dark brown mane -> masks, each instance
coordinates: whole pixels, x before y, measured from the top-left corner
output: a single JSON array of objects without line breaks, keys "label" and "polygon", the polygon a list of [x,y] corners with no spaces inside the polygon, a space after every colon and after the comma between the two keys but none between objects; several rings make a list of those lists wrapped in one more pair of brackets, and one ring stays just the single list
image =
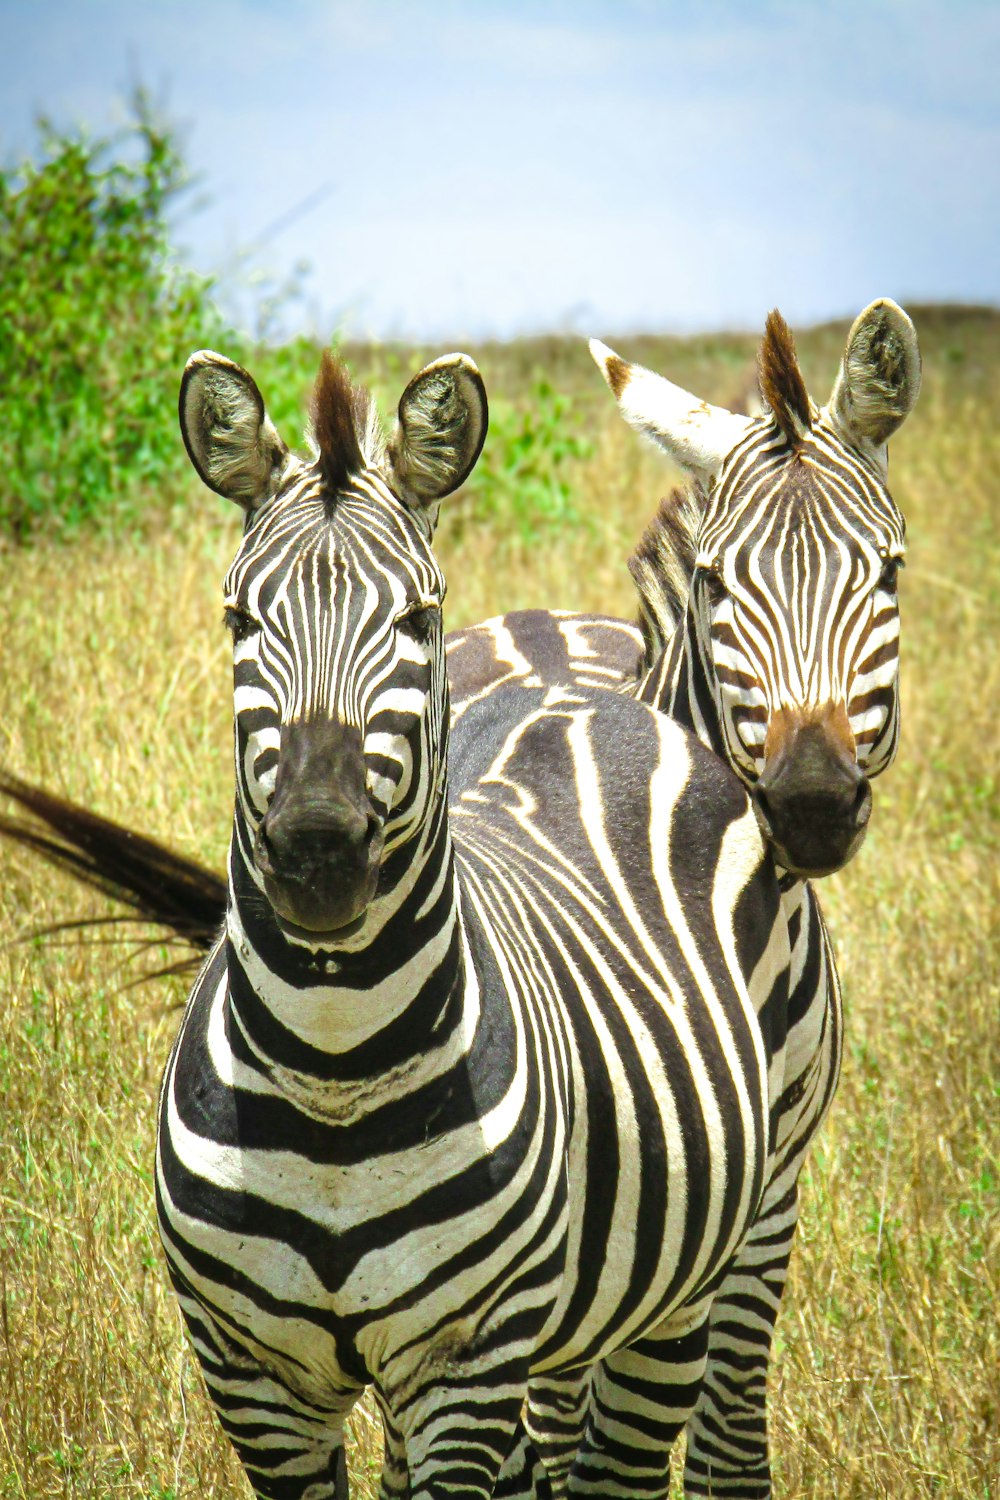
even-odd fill
[{"label": "dark brown mane", "polygon": [[676,489],[661,500],[658,510],[627,563],[639,597],[640,623],[644,644],[643,667],[650,667],[666,646],[686,607],[696,556],[696,543],[705,505],[705,495],[698,486],[687,489]]},{"label": "dark brown mane", "polygon": [[359,434],[364,429],[369,399],[367,392],[352,385],[346,369],[329,351],[324,350],[313,396],[312,411],[313,434],[318,447],[321,467],[325,484],[331,495],[342,489],[350,475],[358,472],[365,464]]},{"label": "dark brown mane", "polygon": [[774,309],[768,316],[758,356],[758,376],[761,394],[782,432],[793,447],[799,447],[811,424],[810,401],[798,363],[792,334],[778,310]]}]

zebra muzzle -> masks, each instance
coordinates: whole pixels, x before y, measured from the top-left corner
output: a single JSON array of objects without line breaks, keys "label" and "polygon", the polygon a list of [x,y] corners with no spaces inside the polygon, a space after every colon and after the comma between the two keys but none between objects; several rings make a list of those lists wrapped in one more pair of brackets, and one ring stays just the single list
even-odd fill
[{"label": "zebra muzzle", "polygon": [[764,770],[753,787],[752,800],[760,829],[770,844],[777,862],[792,873],[811,878],[836,872],[850,860],[863,842],[872,808],[871,785],[856,760],[852,736],[844,731],[847,716],[841,709],[801,718],[783,714],[781,723],[769,729]]},{"label": "zebra muzzle", "polygon": [[254,857],[269,903],[282,923],[309,934],[335,933],[361,918],[376,892],[383,845],[381,824],[366,792],[364,759],[360,732],[334,721],[285,724],[282,729],[274,796],[256,835]]}]

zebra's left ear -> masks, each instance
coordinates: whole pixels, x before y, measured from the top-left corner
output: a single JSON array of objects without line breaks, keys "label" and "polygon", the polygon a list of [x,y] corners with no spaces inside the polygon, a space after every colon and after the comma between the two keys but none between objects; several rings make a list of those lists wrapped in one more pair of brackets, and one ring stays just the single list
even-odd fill
[{"label": "zebra's left ear", "polygon": [[854,445],[873,450],[883,464],[885,443],[910,413],[920,392],[921,362],[915,327],[903,309],[889,299],[880,299],[862,311],[852,326],[827,410],[833,422]]},{"label": "zebra's left ear", "polygon": [[626,422],[661,447],[683,468],[703,478],[711,478],[718,470],[727,455],[746,434],[753,422],[749,417],[739,416],[701,400],[664,377],[642,367],[628,362],[599,340],[590,339],[590,352],[616,400]]},{"label": "zebra's left ear", "polygon": [[467,355],[456,353],[441,357],[424,368],[409,382],[399,402],[397,425],[388,446],[388,459],[395,485],[403,499],[414,507],[426,509],[464,483],[479,457],[488,428],[488,405],[484,383],[476,365]]}]

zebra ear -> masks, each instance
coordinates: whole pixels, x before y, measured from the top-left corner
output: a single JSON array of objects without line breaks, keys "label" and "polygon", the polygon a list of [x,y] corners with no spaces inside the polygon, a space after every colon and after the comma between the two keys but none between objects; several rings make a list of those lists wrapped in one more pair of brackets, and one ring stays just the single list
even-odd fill
[{"label": "zebra ear", "polygon": [[852,326],[828,408],[831,420],[855,446],[881,449],[911,411],[920,392],[921,362],[916,333],[912,321],[895,302],[882,298],[863,310]]},{"label": "zebra ear", "polygon": [[748,431],[753,420],[702,401],[668,380],[640,366],[630,364],[597,339],[589,342],[590,351],[617,401],[622,415],[629,424],[664,448],[679,465],[703,478],[710,477],[718,470],[726,456]]},{"label": "zebra ear", "polygon": [[274,495],[289,452],[267,415],[261,393],[249,373],[236,363],[212,351],[202,350],[190,356],[182,377],[179,400],[179,417],[182,436],[191,462],[205,485],[248,510],[258,508]]},{"label": "zebra ear", "polygon": [[394,480],[402,499],[416,507],[427,508],[459,487],[472,471],[481,451],[488,427],[488,405],[484,383],[474,362],[466,355],[457,353],[444,356],[425,367],[409,382],[399,402],[397,426],[388,446],[388,457]]}]

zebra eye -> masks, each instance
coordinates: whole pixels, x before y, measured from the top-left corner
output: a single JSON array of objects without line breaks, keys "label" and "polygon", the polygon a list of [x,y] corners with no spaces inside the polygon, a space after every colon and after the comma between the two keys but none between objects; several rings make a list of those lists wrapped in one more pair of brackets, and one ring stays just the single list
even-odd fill
[{"label": "zebra eye", "polygon": [[224,612],[224,622],[232,637],[234,644],[238,644],[244,641],[260,628],[258,623],[247,611],[235,606],[226,606]]},{"label": "zebra eye", "polygon": [[723,580],[720,566],[717,562],[709,566],[703,566],[699,570],[709,602],[714,607],[721,603],[729,595]]},{"label": "zebra eye", "polygon": [[429,641],[440,615],[439,609],[433,605],[426,605],[414,608],[401,619],[400,624],[419,642],[423,644]]},{"label": "zebra eye", "polygon": [[903,558],[898,556],[888,556],[883,559],[883,564],[878,583],[878,589],[888,593],[895,593],[897,588],[899,570],[906,565]]}]

